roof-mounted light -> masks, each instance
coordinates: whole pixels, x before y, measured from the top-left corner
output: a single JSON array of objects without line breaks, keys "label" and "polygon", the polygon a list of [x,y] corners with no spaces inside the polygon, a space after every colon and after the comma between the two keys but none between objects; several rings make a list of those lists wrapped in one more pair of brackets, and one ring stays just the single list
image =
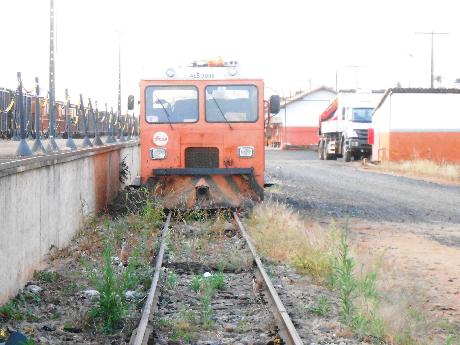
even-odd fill
[{"label": "roof-mounted light", "polygon": [[166,73],[167,77],[172,78],[175,76],[175,70],[172,68],[168,68],[166,71]]},{"label": "roof-mounted light", "polygon": [[227,70],[228,74],[233,77],[237,75],[238,73],[238,71],[236,67],[234,66],[230,67],[228,67]]},{"label": "roof-mounted light", "polygon": [[216,57],[218,58],[207,60],[196,60],[189,64],[188,67],[237,67],[238,65],[238,61],[234,60],[228,61],[224,61],[222,57]]}]

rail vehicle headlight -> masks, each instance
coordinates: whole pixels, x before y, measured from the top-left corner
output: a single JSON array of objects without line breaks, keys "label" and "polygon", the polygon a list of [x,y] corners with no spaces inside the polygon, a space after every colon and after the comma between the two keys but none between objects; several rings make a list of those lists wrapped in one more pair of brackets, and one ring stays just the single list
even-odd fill
[{"label": "rail vehicle headlight", "polygon": [[150,155],[152,160],[161,160],[166,158],[167,152],[165,148],[151,148],[150,151]]},{"label": "rail vehicle headlight", "polygon": [[166,71],[166,73],[167,77],[172,78],[175,76],[175,70],[172,68],[168,68]]},{"label": "rail vehicle headlight", "polygon": [[252,146],[239,146],[238,149],[238,153],[239,157],[244,158],[249,158],[254,156],[254,147]]}]

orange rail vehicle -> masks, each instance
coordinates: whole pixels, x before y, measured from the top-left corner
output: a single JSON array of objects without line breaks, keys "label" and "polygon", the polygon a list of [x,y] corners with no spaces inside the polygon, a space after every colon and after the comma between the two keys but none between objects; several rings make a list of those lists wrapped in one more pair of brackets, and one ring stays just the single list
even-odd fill
[{"label": "orange rail vehicle", "polygon": [[[234,63],[215,62],[211,63],[195,63],[187,68],[177,71],[169,68],[166,72],[166,78],[140,81],[141,171],[141,183],[148,185],[163,202],[166,208],[195,208],[243,207],[250,203],[263,199],[265,157],[264,138],[264,87],[263,80],[241,78],[238,66]],[[270,100],[270,112],[279,112],[279,96],[272,96]]]}]

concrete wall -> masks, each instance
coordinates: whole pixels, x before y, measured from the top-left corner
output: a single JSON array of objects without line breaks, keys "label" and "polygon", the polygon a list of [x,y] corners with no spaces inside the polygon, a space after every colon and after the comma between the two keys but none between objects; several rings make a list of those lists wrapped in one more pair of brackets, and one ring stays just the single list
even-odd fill
[{"label": "concrete wall", "polygon": [[124,157],[129,169],[130,179],[140,174],[138,141],[113,145],[33,158],[0,164],[0,305],[16,294],[31,278],[34,271],[40,267],[51,246],[65,247],[78,231],[86,217],[103,208],[117,193],[120,188],[119,177],[120,162]]}]

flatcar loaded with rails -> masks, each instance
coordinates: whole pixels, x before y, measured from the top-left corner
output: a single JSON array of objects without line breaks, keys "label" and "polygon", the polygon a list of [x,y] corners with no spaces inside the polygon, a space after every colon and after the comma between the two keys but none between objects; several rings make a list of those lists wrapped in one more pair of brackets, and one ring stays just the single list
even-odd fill
[{"label": "flatcar loaded with rails", "polygon": [[[203,62],[195,62],[188,67],[178,70],[168,69],[164,78],[141,80],[140,84],[141,172],[141,183],[148,185],[161,200],[166,208],[187,209],[198,207],[202,208],[241,207],[263,199],[265,157],[264,138],[264,84],[262,79],[249,79],[242,77],[242,72],[236,62],[226,63],[219,59],[215,61]],[[270,113],[277,113],[279,109],[279,96],[271,96],[268,108]]]}]

